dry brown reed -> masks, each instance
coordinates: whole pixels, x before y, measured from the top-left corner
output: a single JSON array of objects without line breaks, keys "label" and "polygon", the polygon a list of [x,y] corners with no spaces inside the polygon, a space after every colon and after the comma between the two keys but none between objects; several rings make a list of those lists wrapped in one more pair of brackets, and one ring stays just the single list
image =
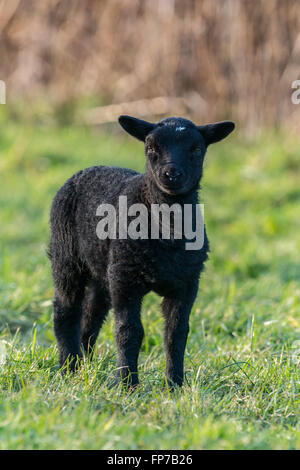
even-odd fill
[{"label": "dry brown reed", "polygon": [[[291,83],[300,77],[300,0],[66,0],[0,0],[0,79],[6,80],[8,93],[14,97],[50,96],[59,102],[85,95],[97,95],[105,105],[144,100],[151,103],[154,98],[162,97],[170,104],[165,113],[172,112],[172,103],[184,104],[186,113],[202,121],[231,116],[249,128],[283,124],[299,124],[300,107],[291,104]],[[144,109],[146,115],[151,113],[151,107]]]}]

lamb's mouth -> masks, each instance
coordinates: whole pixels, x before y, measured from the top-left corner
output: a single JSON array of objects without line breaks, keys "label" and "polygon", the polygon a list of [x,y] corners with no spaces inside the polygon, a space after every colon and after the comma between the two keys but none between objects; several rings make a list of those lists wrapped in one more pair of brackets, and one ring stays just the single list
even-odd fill
[{"label": "lamb's mouth", "polygon": [[184,194],[186,191],[186,184],[181,182],[179,183],[171,180],[167,183],[160,181],[158,181],[158,186],[160,190],[168,194],[173,195],[177,195]]}]

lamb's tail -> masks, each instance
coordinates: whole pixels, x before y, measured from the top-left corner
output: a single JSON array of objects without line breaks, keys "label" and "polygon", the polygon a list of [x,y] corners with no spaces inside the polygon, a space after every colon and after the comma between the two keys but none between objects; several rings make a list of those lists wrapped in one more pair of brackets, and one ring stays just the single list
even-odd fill
[{"label": "lamb's tail", "polygon": [[71,178],[58,192],[53,201],[50,218],[51,232],[51,236],[48,254],[50,260],[56,259],[65,260],[77,259],[77,243],[75,219],[76,215],[77,199],[76,189],[74,183]]}]

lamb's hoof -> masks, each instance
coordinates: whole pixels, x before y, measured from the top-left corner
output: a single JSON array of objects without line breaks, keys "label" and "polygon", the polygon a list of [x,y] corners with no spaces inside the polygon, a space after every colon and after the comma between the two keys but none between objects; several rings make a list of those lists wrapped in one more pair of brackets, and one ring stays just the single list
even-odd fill
[{"label": "lamb's hoof", "polygon": [[67,359],[60,361],[60,370],[62,375],[64,376],[69,374],[73,374],[77,372],[80,368],[80,358],[78,355],[75,359],[75,357],[68,357]]},{"label": "lamb's hoof", "polygon": [[168,378],[165,380],[164,387],[165,389],[170,392],[173,393],[176,391],[180,391],[182,388],[182,381],[174,381]]},{"label": "lamb's hoof", "polygon": [[112,385],[112,388],[120,388],[124,391],[130,393],[136,392],[137,391],[139,387],[139,383],[138,382],[132,383],[132,382],[129,377],[121,379],[120,377],[117,377],[114,381]]}]

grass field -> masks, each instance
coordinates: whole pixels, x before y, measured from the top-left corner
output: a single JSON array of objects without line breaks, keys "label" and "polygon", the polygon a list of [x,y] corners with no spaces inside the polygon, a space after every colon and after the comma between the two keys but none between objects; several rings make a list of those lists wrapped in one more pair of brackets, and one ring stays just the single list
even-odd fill
[{"label": "grass field", "polygon": [[160,298],[151,294],[145,298],[142,314],[145,334],[140,361],[141,386],[137,392],[129,395],[111,387],[116,369],[113,316],[105,324],[98,339],[95,359],[92,364],[86,362],[78,374],[63,378],[58,370],[58,355],[53,332],[51,300],[53,293],[49,262],[46,253],[49,236],[49,209],[55,193],[68,177],[80,169],[97,164],[118,165],[144,170],[143,145],[126,136],[104,134],[82,127],[37,123],[33,125],[7,115],[0,114],[0,347],[0,449],[300,449],[299,405],[300,317],[300,140],[279,132],[267,133],[255,141],[245,141],[238,134],[209,150],[206,161],[202,193],[207,229],[211,244],[211,253],[191,318],[191,327],[186,356],[186,381],[182,391],[169,394],[164,388],[163,320],[160,311]]}]

